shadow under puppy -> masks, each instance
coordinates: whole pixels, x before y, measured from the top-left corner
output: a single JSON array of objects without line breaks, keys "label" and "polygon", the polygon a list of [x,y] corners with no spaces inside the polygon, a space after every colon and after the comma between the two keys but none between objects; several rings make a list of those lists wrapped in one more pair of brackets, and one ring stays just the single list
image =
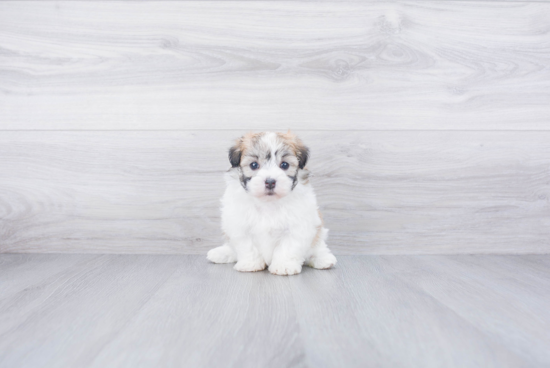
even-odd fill
[{"label": "shadow under puppy", "polygon": [[237,262],[234,267],[237,271],[250,272],[263,270],[268,266],[271,273],[278,275],[292,275],[300,273],[304,263],[312,268],[325,269],[330,268],[336,263],[336,259],[325,243],[328,232],[324,227],[313,189],[308,180],[309,173],[305,166],[308,159],[308,148],[304,146],[300,139],[290,132],[284,133],[265,132],[259,133],[249,133],[238,139],[235,145],[229,151],[229,159],[232,166],[225,175],[227,187],[221,200],[222,228],[226,241],[222,246],[210,250],[207,255],[208,260],[217,263],[230,263]]}]

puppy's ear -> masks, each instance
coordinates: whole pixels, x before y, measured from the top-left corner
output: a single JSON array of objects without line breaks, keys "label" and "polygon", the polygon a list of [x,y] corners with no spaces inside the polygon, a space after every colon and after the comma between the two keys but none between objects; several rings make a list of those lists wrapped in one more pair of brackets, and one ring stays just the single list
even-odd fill
[{"label": "puppy's ear", "polygon": [[242,139],[239,139],[235,145],[229,149],[229,155],[228,153],[229,160],[233,168],[238,167],[240,164],[242,153],[242,148],[241,150],[242,144]]},{"label": "puppy's ear", "polygon": [[297,145],[297,156],[299,163],[299,168],[303,170],[306,165],[309,157],[309,148],[302,144]]},{"label": "puppy's ear", "polygon": [[307,163],[309,156],[309,150],[297,136],[289,130],[285,133],[279,133],[279,135],[287,145],[291,146],[295,153],[298,160],[298,166],[300,169],[304,169]]}]

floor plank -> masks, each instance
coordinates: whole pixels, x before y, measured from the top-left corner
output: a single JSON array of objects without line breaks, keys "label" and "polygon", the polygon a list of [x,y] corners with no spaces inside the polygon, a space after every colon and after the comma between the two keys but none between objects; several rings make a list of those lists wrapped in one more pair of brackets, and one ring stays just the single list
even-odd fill
[{"label": "floor plank", "polygon": [[[79,255],[46,255],[0,255],[0,264],[14,266],[0,269],[0,285],[13,275],[13,269],[27,264],[36,270],[33,283],[28,272],[21,273],[21,291],[4,297],[0,306],[0,367],[197,367],[442,367],[542,367],[550,364],[549,342],[550,300],[547,290],[550,283],[550,269],[537,266],[550,263],[550,256],[340,256],[336,269],[316,270],[307,268],[298,276],[280,277],[264,272],[245,274],[234,271],[231,265],[209,264],[202,256],[102,255],[76,261]],[[56,275],[44,278],[44,271],[64,262],[67,266]]]},{"label": "floor plank", "polygon": [[60,256],[53,258],[47,255],[27,254],[7,254],[0,257],[0,267],[2,274],[2,283],[0,283],[0,303],[13,296],[13,294],[32,286],[37,279],[50,279],[58,274],[61,274],[68,269],[86,263],[100,255],[89,255],[75,254]]},{"label": "floor plank", "polygon": [[461,1],[407,1],[385,2],[274,2],[144,1],[137,4],[121,1],[0,1],[0,129],[51,130],[270,129],[377,130],[381,129],[440,130],[548,130],[550,75],[547,65],[550,57],[550,39],[547,35],[550,22],[549,2]]}]

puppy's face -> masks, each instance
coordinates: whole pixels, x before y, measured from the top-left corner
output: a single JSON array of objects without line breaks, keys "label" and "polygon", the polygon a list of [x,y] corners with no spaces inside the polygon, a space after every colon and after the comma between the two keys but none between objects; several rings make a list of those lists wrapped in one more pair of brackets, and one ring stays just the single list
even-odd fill
[{"label": "puppy's face", "polygon": [[280,133],[266,132],[264,133],[249,133],[237,140],[236,145],[229,149],[229,159],[233,168],[238,170],[241,184],[250,195],[267,200],[272,200],[283,197],[290,193],[299,182],[298,172],[305,167],[308,157],[308,148],[292,133]]}]

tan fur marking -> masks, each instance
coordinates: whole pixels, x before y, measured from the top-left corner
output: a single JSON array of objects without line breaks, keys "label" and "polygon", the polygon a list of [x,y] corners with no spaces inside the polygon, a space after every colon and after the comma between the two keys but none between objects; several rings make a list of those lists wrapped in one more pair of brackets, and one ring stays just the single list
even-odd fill
[{"label": "tan fur marking", "polygon": [[259,133],[247,132],[241,139],[241,145],[243,156],[248,150],[252,149],[252,148],[254,144],[259,138],[262,134],[263,133]]},{"label": "tan fur marking", "polygon": [[299,159],[301,158],[301,153],[305,146],[301,140],[293,133],[289,130],[285,133],[276,133],[279,138],[283,140],[284,144],[291,148],[295,156]]},{"label": "tan fur marking", "polygon": [[319,225],[316,227],[317,231],[315,236],[312,242],[311,247],[313,247],[319,242],[322,232],[324,226],[324,222],[322,214],[319,209],[317,210],[320,220],[321,218],[321,225]]},{"label": "tan fur marking", "polygon": [[309,184],[309,180],[310,174],[308,170],[306,169],[305,169],[301,171],[300,176],[301,181],[302,179],[302,184],[306,185]]},{"label": "tan fur marking", "polygon": [[258,133],[248,132],[241,137],[236,140],[236,145],[241,153],[241,157],[242,156],[246,155],[246,152],[252,149],[254,143],[258,141],[264,133]]},{"label": "tan fur marking", "polygon": [[315,247],[318,243],[321,237],[323,227],[322,225],[318,225],[316,228],[317,230],[316,234],[312,242],[311,247]]}]

